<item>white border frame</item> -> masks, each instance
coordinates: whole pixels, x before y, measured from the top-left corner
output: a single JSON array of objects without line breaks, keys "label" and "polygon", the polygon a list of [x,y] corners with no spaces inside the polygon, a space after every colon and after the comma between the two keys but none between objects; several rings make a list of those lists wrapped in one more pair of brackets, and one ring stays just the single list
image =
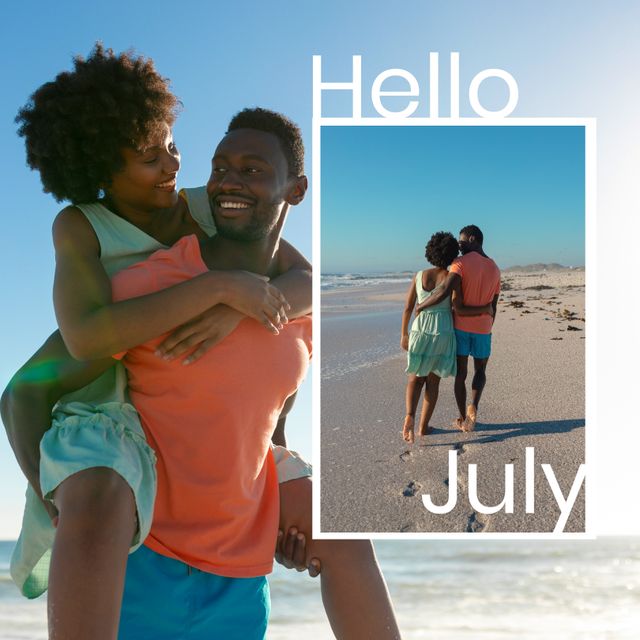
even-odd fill
[{"label": "white border frame", "polygon": [[[312,458],[316,479],[313,485],[313,537],[319,539],[362,539],[385,540],[448,539],[485,540],[506,539],[553,539],[558,540],[595,539],[595,507],[594,472],[596,468],[595,455],[595,420],[597,415],[596,372],[597,299],[596,228],[596,118],[582,118],[539,117],[531,118],[482,118],[476,117],[454,118],[342,118],[314,116],[312,126],[312,195],[313,299],[314,373],[312,389]],[[585,132],[585,315],[588,320],[585,329],[585,462],[586,467],[585,490],[585,533],[525,532],[448,533],[444,532],[320,532],[320,504],[321,476],[320,435],[321,413],[320,392],[321,382],[320,279],[322,271],[320,221],[321,197],[320,143],[322,126],[535,126],[582,126]]]}]

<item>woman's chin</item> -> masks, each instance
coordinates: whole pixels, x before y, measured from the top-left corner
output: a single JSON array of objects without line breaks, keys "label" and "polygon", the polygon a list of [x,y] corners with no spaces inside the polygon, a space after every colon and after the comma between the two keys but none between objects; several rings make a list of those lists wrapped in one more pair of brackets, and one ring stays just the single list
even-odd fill
[{"label": "woman's chin", "polygon": [[159,195],[156,199],[155,208],[162,209],[169,208],[175,205],[178,201],[179,196],[177,190],[174,189],[173,191],[161,193]]}]

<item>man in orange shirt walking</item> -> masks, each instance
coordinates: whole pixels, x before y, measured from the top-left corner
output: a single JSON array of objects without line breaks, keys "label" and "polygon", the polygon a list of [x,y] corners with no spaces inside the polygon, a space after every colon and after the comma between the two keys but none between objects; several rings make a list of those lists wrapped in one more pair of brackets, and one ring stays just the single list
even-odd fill
[{"label": "man in orange shirt walking", "polygon": [[[483,252],[483,232],[475,225],[468,225],[460,230],[459,244],[462,255],[452,263],[450,271],[461,279],[462,294],[465,305],[476,306],[493,304],[494,315],[464,316],[455,313],[455,292],[453,293],[454,323],[457,345],[457,370],[454,389],[459,415],[454,422],[455,426],[464,431],[473,431],[477,420],[477,411],[481,396],[486,383],[486,369],[491,350],[491,333],[500,290],[500,272],[495,262]],[[474,358],[474,374],[471,387],[472,391],[471,403],[467,406],[467,397],[466,382],[469,356]]]}]

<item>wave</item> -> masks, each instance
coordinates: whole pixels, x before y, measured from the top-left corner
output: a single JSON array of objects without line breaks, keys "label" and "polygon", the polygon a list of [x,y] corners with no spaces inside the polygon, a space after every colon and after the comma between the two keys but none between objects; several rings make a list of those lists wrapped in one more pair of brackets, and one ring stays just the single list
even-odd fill
[{"label": "wave", "polygon": [[413,271],[373,273],[366,274],[360,273],[346,273],[342,274],[334,273],[321,274],[321,290],[325,291],[358,286],[373,286],[383,284],[407,283],[415,276]]}]

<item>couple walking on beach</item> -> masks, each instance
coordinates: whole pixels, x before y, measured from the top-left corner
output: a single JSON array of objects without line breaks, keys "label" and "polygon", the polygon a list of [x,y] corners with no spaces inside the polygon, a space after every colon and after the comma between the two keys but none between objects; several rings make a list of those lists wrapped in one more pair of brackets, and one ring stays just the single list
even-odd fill
[{"label": "couple walking on beach", "polygon": [[[500,290],[500,272],[495,262],[483,252],[483,233],[476,225],[468,225],[461,229],[458,241],[450,232],[438,232],[433,235],[426,246],[425,258],[434,266],[417,273],[409,289],[402,319],[401,347],[408,352],[406,403],[406,412],[403,428],[403,439],[412,444],[415,438],[415,415],[421,392],[424,387],[424,400],[418,434],[425,437],[432,429],[429,424],[438,398],[440,378],[455,376],[454,391],[459,414],[452,423],[454,427],[466,432],[474,430],[481,396],[486,383],[486,368],[491,351],[491,333]],[[469,356],[473,357],[474,367],[471,401],[468,405],[466,383]],[[409,322],[414,310],[416,315],[409,331]]]}]

